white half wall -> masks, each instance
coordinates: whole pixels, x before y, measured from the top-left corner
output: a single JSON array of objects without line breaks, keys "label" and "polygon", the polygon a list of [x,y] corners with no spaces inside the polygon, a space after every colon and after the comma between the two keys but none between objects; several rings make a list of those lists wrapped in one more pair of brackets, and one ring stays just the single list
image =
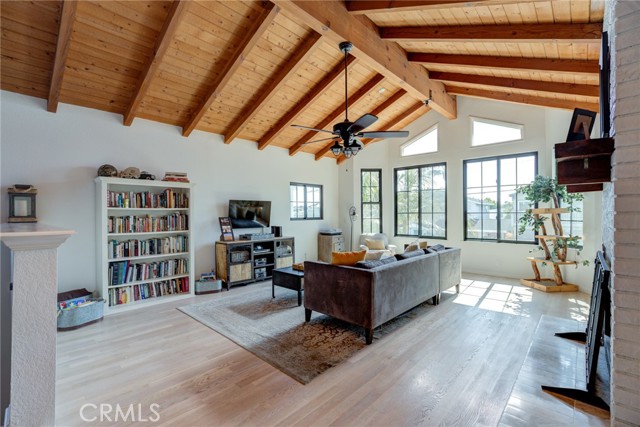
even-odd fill
[{"label": "white half wall", "polygon": [[[78,234],[59,249],[59,291],[81,288],[95,290],[95,241],[96,227],[94,178],[100,165],[108,163],[121,170],[131,165],[152,173],[160,180],[166,171],[184,171],[195,185],[192,223],[195,249],[195,275],[211,271],[214,265],[214,242],[219,239],[220,231],[218,217],[227,215],[228,199],[272,200],[272,225],[283,225],[283,235],[296,237],[296,261],[317,258],[317,233],[321,228],[338,226],[338,169],[333,160],[315,161],[313,155],[301,154],[291,157],[285,149],[273,147],[258,152],[256,143],[239,140],[226,146],[220,135],[196,131],[188,138],[181,137],[180,128],[137,118],[131,127],[124,127],[120,115],[64,104],[60,105],[57,114],[47,112],[45,100],[2,91],[0,95],[1,111],[1,162],[2,222],[6,222],[8,215],[7,188],[15,184],[31,184],[37,188],[37,215],[40,222],[49,223],[76,230]],[[324,219],[313,221],[289,221],[289,185],[290,181],[323,185],[324,205]]]},{"label": "white half wall", "polygon": [[[507,103],[458,96],[458,118],[450,121],[432,110],[407,127],[410,132],[410,138],[383,141],[368,145],[361,153],[341,165],[340,179],[353,175],[352,200],[341,199],[340,213],[345,212],[350,205],[355,205],[360,212],[360,169],[365,168],[382,168],[383,186],[383,230],[399,248],[414,239],[394,236],[394,205],[393,180],[394,168],[443,162],[447,162],[447,240],[429,239],[429,244],[443,244],[462,248],[462,267],[464,272],[520,278],[534,277],[529,262],[525,259],[536,246],[532,245],[473,241],[465,241],[463,234],[463,160],[518,153],[538,152],[538,173],[549,176],[554,172],[553,144],[565,141],[572,115],[571,111]],[[590,267],[565,267],[563,271],[566,282],[578,284],[583,292],[591,293],[592,260],[602,243],[601,220],[601,192],[585,193],[584,209],[585,245],[579,258],[590,261]],[[524,141],[471,148],[470,116],[524,124]],[[438,153],[400,157],[400,145],[438,123],[439,149]],[[354,241],[359,238],[361,224],[358,220],[354,234]],[[592,135],[599,135],[597,123]],[[346,197],[347,191],[341,190]]]}]

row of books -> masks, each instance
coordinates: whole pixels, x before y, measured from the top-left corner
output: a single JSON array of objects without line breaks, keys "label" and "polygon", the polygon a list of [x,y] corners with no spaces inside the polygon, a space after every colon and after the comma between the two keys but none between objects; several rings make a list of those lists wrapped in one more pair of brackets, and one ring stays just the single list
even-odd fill
[{"label": "row of books", "polygon": [[189,293],[189,278],[185,277],[166,281],[151,283],[147,283],[117,288],[109,290],[109,306],[115,306],[129,303],[135,301],[175,294]]},{"label": "row of books", "polygon": [[154,238],[142,240],[131,240],[125,241],[111,240],[108,244],[108,253],[109,259],[113,259],[129,257],[166,254],[188,252],[189,250],[188,236],[184,235],[178,235],[159,238]]},{"label": "row of books", "polygon": [[114,286],[134,282],[184,274],[188,274],[189,270],[189,263],[187,259],[177,258],[179,259],[173,259],[147,263],[133,263],[129,261],[110,262],[108,274],[110,286]]},{"label": "row of books", "polygon": [[188,215],[181,213],[174,213],[169,215],[153,217],[149,215],[141,216],[120,216],[122,217],[111,216],[108,218],[107,233],[129,233],[152,232],[175,231],[184,231],[188,230]]},{"label": "row of books", "polygon": [[188,194],[168,188],[159,193],[153,193],[149,191],[139,192],[125,192],[107,191],[107,206],[121,208],[189,208],[189,199]]}]

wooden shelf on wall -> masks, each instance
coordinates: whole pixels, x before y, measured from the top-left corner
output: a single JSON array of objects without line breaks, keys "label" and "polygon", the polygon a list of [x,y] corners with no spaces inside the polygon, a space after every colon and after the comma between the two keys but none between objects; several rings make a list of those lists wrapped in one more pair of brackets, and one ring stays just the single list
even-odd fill
[{"label": "wooden shelf on wall", "polygon": [[611,176],[611,156],[614,150],[614,138],[599,138],[561,143],[554,145],[558,184],[567,185],[568,192],[577,192],[600,191],[604,182],[610,182]]}]

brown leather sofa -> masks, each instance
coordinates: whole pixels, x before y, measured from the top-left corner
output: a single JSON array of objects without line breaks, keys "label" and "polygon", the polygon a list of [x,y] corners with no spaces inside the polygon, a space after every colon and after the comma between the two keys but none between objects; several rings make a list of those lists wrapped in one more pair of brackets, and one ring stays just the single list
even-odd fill
[{"label": "brown leather sofa", "polygon": [[[431,298],[436,305],[441,291],[460,283],[460,277],[458,272],[457,283],[441,283],[440,270],[442,253],[428,251],[425,254],[369,269],[328,264],[323,262],[306,261],[304,267],[304,301],[306,321],[310,321],[313,310],[365,328],[365,340],[368,345],[373,341],[373,329]],[[459,250],[449,251],[442,262],[451,267],[449,271],[455,271],[455,259],[457,254],[459,273]],[[454,272],[446,280],[453,281],[457,280]]]}]

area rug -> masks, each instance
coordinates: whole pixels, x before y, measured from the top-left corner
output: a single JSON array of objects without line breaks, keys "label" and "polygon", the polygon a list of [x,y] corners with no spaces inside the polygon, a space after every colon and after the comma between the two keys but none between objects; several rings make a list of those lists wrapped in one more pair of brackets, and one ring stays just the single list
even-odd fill
[{"label": "area rug", "polygon": [[[322,314],[314,312],[309,323],[304,322],[304,306],[297,306],[297,292],[276,287],[276,298],[272,300],[270,283],[252,286],[256,289],[236,294],[232,292],[220,298],[179,308],[182,312],[228,338],[299,382],[305,384],[328,369],[348,359],[365,347],[363,329]],[[425,303],[374,330],[374,343],[434,307]]]}]

